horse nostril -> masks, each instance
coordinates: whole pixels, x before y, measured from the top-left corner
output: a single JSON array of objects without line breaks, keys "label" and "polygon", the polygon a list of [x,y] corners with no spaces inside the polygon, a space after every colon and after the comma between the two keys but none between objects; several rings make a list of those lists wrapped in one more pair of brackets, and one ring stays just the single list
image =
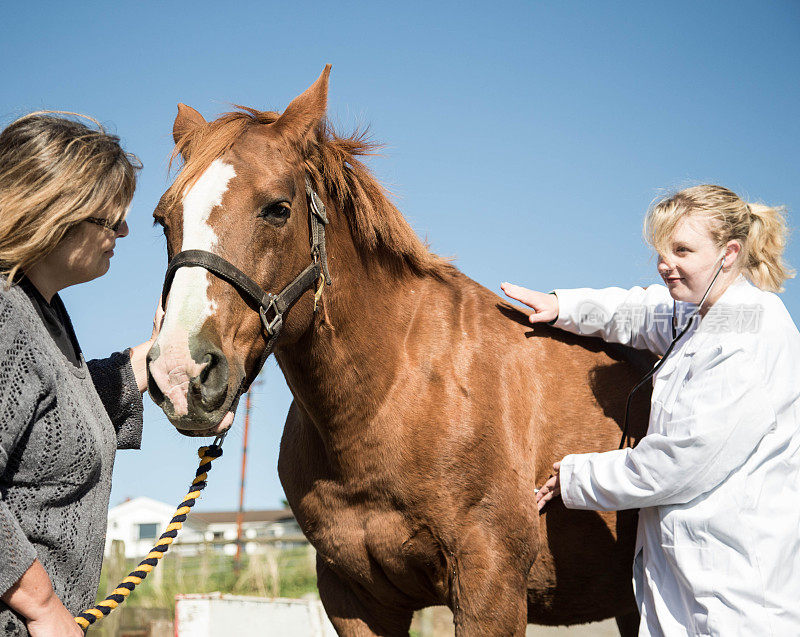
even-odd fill
[{"label": "horse nostril", "polygon": [[202,357],[203,368],[196,378],[190,381],[191,394],[198,401],[204,410],[209,412],[218,409],[224,402],[227,392],[227,370],[228,366],[225,357],[220,352],[210,351]]},{"label": "horse nostril", "polygon": [[165,397],[152,375],[148,365],[147,372],[147,388],[150,395],[155,404],[159,406],[163,405]]},{"label": "horse nostril", "polygon": [[154,378],[151,372],[151,367],[155,359],[158,359],[159,351],[157,344],[146,354],[146,366],[147,388],[150,395],[155,404],[159,406],[163,405],[165,397]]},{"label": "horse nostril", "polygon": [[218,356],[212,353],[207,353],[203,358],[203,367],[199,375],[200,383],[205,384],[211,375],[213,370],[216,365],[219,358]]}]

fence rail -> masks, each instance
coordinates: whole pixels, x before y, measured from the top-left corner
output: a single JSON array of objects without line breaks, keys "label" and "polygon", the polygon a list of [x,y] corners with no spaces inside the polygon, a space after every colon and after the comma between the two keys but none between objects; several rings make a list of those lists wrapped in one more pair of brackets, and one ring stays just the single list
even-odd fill
[{"label": "fence rail", "polygon": [[[242,538],[240,542],[244,545],[249,544],[280,545],[282,544],[309,545],[307,538],[301,534],[294,534],[285,536]],[[180,546],[189,547],[193,546],[197,547],[214,546],[234,546],[239,542],[235,539],[221,539],[201,540],[181,541],[180,537],[171,545],[174,547]]]}]

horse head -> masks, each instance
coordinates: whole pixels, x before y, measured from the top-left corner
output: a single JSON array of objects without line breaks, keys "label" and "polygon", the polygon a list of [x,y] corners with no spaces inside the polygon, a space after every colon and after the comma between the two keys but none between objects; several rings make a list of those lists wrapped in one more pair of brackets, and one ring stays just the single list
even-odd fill
[{"label": "horse head", "polygon": [[[229,427],[240,394],[249,386],[278,339],[283,343],[296,341],[312,324],[316,304],[313,292],[324,280],[324,232],[321,247],[318,235],[326,222],[324,208],[312,185],[321,180],[308,155],[325,115],[330,64],[313,85],[291,103],[282,114],[245,108],[208,123],[196,110],[180,104],[172,133],[184,166],[153,212],[155,221],[164,228],[170,262],[162,298],[166,310],[161,331],[147,357],[149,393],[178,430],[187,435],[217,435]],[[293,294],[278,296],[289,287]]]}]

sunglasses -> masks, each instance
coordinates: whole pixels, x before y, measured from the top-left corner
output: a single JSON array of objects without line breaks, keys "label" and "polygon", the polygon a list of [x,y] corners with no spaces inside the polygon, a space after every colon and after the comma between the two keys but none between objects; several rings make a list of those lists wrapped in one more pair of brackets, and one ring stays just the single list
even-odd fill
[{"label": "sunglasses", "polygon": [[119,220],[113,223],[107,219],[96,217],[88,217],[83,220],[85,221],[106,228],[113,231],[113,232],[117,232],[123,221],[123,219],[119,219]]}]

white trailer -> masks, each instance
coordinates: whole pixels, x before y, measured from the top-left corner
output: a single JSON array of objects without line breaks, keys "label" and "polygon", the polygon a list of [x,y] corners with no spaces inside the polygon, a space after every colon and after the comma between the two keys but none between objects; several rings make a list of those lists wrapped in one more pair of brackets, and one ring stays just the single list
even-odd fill
[{"label": "white trailer", "polygon": [[230,595],[218,593],[177,595],[175,605],[175,637],[260,637],[264,636],[319,637],[336,637],[335,631],[324,611],[321,602],[317,599],[266,598]]}]

